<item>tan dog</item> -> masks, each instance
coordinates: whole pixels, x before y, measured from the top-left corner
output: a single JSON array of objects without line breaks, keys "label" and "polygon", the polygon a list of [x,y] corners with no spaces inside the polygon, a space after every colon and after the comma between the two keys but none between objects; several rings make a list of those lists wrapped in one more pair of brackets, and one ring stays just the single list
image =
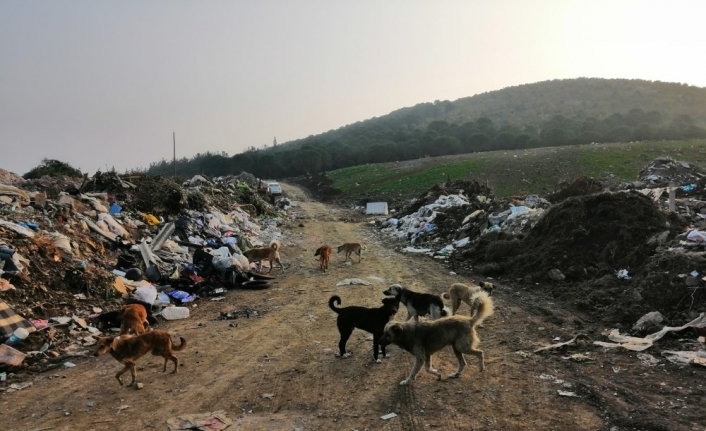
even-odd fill
[{"label": "tan dog", "polygon": [[147,313],[144,306],[139,304],[131,304],[122,307],[121,311],[122,313],[122,319],[120,335],[127,335],[131,329],[136,335],[144,334],[149,324],[147,318]]},{"label": "tan dog", "polygon": [[317,249],[314,256],[319,256],[320,265],[320,269],[324,272],[326,272],[328,268],[331,253],[332,249],[329,245],[325,245]]},{"label": "tan dog", "polygon": [[362,250],[366,250],[366,245],[359,243],[346,243],[337,247],[338,253],[345,250],[346,254],[346,258],[345,258],[344,262],[348,260],[352,253],[356,253],[359,257],[359,264],[361,259]]},{"label": "tan dog", "polygon": [[248,250],[243,253],[250,262],[260,262],[263,260],[268,259],[270,263],[270,268],[268,272],[269,274],[271,272],[275,262],[278,263],[283,273],[285,272],[279,255],[280,243],[276,240],[270,241],[269,247],[255,248]]},{"label": "tan dog", "polygon": [[492,283],[485,282],[481,282],[477,285],[474,284],[468,285],[460,283],[455,283],[451,285],[447,293],[442,294],[443,299],[450,299],[452,310],[452,315],[455,315],[462,302],[466,303],[471,309],[471,316],[474,315],[479,304],[471,301],[472,296],[482,290],[487,292],[490,297],[495,287]]},{"label": "tan dog", "polygon": [[458,370],[448,378],[458,378],[463,371],[466,364],[463,353],[475,355],[478,359],[480,372],[484,370],[484,360],[483,351],[477,348],[480,341],[475,329],[484,319],[493,314],[494,308],[492,300],[485,292],[478,292],[471,298],[480,302],[478,312],[471,318],[459,315],[416,323],[389,322],[379,343],[386,345],[392,343],[411,353],[415,356],[415,363],[408,377],[399,384],[406,385],[415,378],[424,363],[426,363],[426,371],[441,380],[441,373],[432,367],[431,355],[447,346],[451,346],[458,361]]},{"label": "tan dog", "polygon": [[173,361],[175,367],[173,373],[178,373],[178,358],[172,354],[172,351],[180,351],[186,347],[186,340],[180,337],[181,343],[179,346],[174,346],[170,336],[166,331],[158,330],[153,330],[142,335],[136,336],[128,336],[127,338],[115,337],[101,337],[98,342],[94,356],[99,356],[109,352],[111,356],[124,365],[124,368],[116,374],[116,378],[122,386],[121,375],[130,370],[132,378],[130,386],[135,385],[136,375],[136,360],[150,352],[156,356],[161,356],[165,359],[163,370],[165,373],[168,359]]}]

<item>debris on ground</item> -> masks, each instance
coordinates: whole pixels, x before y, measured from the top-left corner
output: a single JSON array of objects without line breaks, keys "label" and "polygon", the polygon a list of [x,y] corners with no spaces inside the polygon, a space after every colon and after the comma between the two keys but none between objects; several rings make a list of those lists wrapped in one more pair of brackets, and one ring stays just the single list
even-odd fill
[{"label": "debris on ground", "polygon": [[211,413],[201,414],[186,414],[177,416],[167,420],[167,425],[170,431],[187,430],[216,431],[224,430],[232,425],[233,421],[227,417],[225,411],[216,411]]},{"label": "debris on ground", "polygon": [[[253,186],[250,174],[213,178],[197,176],[185,181],[137,174],[120,175],[114,172],[101,172],[81,178],[50,177],[21,181],[2,171],[0,186],[0,343],[20,328],[27,329],[29,336],[11,338],[12,347],[26,356],[21,364],[0,365],[0,371],[13,367],[39,371],[63,366],[67,358],[80,356],[83,347],[92,346],[104,332],[120,326],[119,308],[125,303],[142,303],[149,313],[150,325],[158,324],[157,315],[169,320],[189,318],[189,308],[181,306],[208,296],[222,295],[232,288],[266,288],[273,277],[262,276],[242,253],[248,249],[265,245],[283,236],[280,227],[291,216],[287,210],[265,199]],[[288,199],[286,209],[296,205]]]},{"label": "debris on ground", "polygon": [[346,279],[339,281],[336,285],[336,286],[357,285],[366,285],[364,286],[370,285],[370,283],[364,280],[355,278],[357,279]]}]

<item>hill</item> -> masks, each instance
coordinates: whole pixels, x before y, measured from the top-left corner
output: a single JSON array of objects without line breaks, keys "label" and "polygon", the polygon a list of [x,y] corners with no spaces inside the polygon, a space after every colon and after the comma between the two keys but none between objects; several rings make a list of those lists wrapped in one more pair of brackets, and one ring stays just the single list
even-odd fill
[{"label": "hill", "polygon": [[331,171],[326,174],[331,181],[329,186],[341,191],[338,199],[346,201],[369,199],[399,202],[418,196],[422,192],[437,183],[460,179],[474,179],[489,185],[499,197],[507,197],[513,195],[536,194],[545,195],[556,190],[562,182],[571,182],[581,176],[598,178],[607,186],[614,186],[624,182],[636,181],[639,171],[656,158],[666,156],[696,164],[706,166],[706,140],[581,145],[509,151],[499,151],[419,159],[410,161],[378,164],[368,164]]},{"label": "hill", "polygon": [[[348,125],[335,130],[263,149],[252,149],[233,156],[208,153],[178,161],[177,170],[185,175],[199,174],[220,175],[246,170],[263,177],[285,177],[371,163],[411,160],[426,156],[438,156],[498,150],[510,150],[593,143],[706,138],[706,89],[682,84],[632,80],[580,79],[549,81],[512,87],[451,101],[438,101],[401,109],[387,115]],[[171,163],[164,160],[151,165],[147,172],[154,174],[171,173]]]}]

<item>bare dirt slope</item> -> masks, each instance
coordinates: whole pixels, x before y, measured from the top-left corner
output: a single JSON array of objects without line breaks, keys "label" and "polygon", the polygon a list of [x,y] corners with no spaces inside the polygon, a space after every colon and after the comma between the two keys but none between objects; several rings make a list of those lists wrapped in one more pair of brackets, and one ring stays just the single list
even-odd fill
[{"label": "bare dirt slope", "polygon": [[[110,357],[78,359],[74,368],[23,377],[34,385],[24,390],[0,396],[0,414],[3,430],[166,430],[166,419],[179,414],[224,410],[236,423],[229,429],[248,430],[424,430],[428,429],[547,430],[700,430],[706,422],[703,370],[664,365],[655,367],[640,364],[634,353],[593,351],[596,360],[585,364],[563,359],[566,354],[534,355],[529,352],[559,336],[563,341],[580,331],[590,330],[590,320],[564,312],[557,304],[515,293],[506,285],[495,294],[497,312],[480,328],[481,346],[486,352],[486,371],[480,374],[473,359],[460,379],[438,381],[423,371],[410,387],[397,386],[412,366],[411,356],[392,345],[390,358],[377,365],[371,361],[372,343],[365,332],[355,331],[347,346],[354,356],[343,360],[334,357],[338,340],[334,314],[326,305],[331,294],[341,295],[344,305],[379,306],[385,286],[398,281],[416,290],[440,293],[452,282],[463,281],[429,259],[400,255],[374,238],[366,222],[349,222],[351,214],[304,198],[301,191],[290,186],[284,191],[300,200],[303,219],[292,222],[283,242],[282,255],[287,271],[272,288],[262,291],[230,291],[223,302],[200,301],[188,320],[161,323],[159,327],[188,340],[187,350],[177,353],[182,363],[178,375],[161,374],[162,359],[150,356],[142,358],[137,380],[145,384],[142,390],[120,387],[113,376],[122,367]],[[343,255],[334,255],[329,274],[321,274],[312,253],[323,242],[333,245],[360,239],[368,244],[361,263],[342,265]],[[262,318],[217,321],[218,313],[247,307],[261,311]],[[452,352],[443,350],[435,359],[435,366],[446,376],[456,368]],[[383,278],[384,282],[371,281],[371,286],[334,286],[343,278],[365,278],[371,276]],[[544,373],[565,381],[566,385],[539,378]],[[557,390],[576,392],[577,397],[559,397]],[[393,411],[399,416],[383,422],[379,417]],[[404,319],[406,312],[401,309],[396,319]],[[469,313],[465,304],[460,313]]]}]

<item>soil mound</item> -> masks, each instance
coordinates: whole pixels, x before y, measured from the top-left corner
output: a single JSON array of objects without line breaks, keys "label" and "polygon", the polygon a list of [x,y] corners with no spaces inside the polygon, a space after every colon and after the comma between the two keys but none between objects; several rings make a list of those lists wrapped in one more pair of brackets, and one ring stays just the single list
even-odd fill
[{"label": "soil mound", "polygon": [[552,203],[558,203],[570,197],[588,195],[601,192],[605,190],[604,184],[598,180],[592,178],[580,177],[571,183],[565,182],[560,185],[559,190],[546,196],[546,199]]}]

